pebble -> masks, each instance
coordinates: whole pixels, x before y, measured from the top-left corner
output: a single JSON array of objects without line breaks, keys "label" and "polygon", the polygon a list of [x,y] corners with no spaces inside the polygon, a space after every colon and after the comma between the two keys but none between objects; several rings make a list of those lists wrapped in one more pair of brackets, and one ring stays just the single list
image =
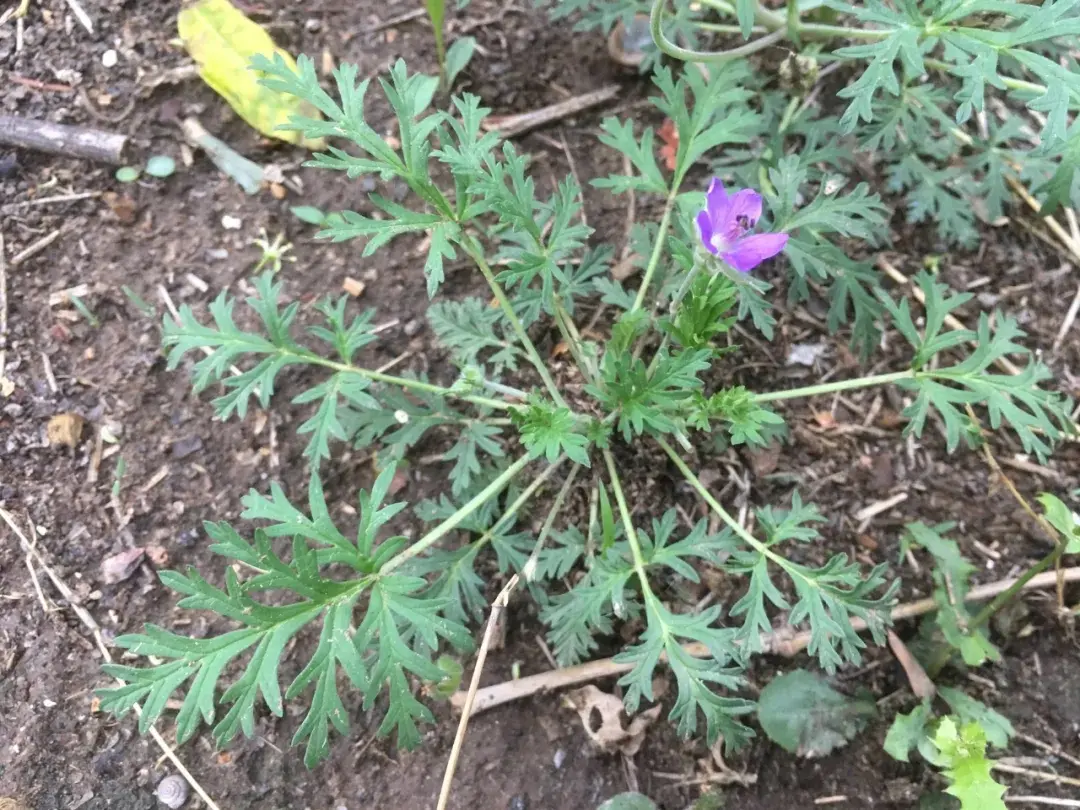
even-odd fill
[{"label": "pebble", "polygon": [[567,755],[564,749],[559,748],[555,753],[553,759],[553,764],[556,769],[560,769],[565,762]]},{"label": "pebble", "polygon": [[420,331],[423,325],[421,319],[412,319],[405,324],[403,328],[404,332],[407,337],[413,337]]},{"label": "pebble", "polygon": [[239,230],[242,226],[242,220],[238,217],[226,214],[221,219],[222,227],[228,230]]},{"label": "pebble", "polygon": [[202,439],[197,436],[180,438],[173,443],[171,449],[174,458],[179,459],[185,458],[202,449],[203,445]]},{"label": "pebble", "polygon": [[528,797],[525,795],[516,795],[511,798],[506,810],[528,810]]},{"label": "pebble", "polygon": [[313,33],[318,32],[321,28],[321,21],[316,18],[310,18],[305,21],[304,27],[307,31]]},{"label": "pebble", "polygon": [[118,62],[118,52],[114,49],[108,49],[102,55],[101,60],[104,67],[111,68],[115,66]]}]

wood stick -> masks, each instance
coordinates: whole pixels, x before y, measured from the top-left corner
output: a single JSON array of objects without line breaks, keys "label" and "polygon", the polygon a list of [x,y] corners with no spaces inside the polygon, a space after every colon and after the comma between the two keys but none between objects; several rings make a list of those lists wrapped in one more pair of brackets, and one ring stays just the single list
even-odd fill
[{"label": "wood stick", "polygon": [[[476,714],[491,708],[536,694],[562,689],[576,684],[619,675],[632,669],[633,665],[616,663],[609,658],[496,684],[477,691],[471,713]],[[760,640],[763,653],[792,657],[807,647],[810,641],[810,632],[794,633],[788,628],[770,633],[762,634]],[[919,616],[936,610],[937,604],[933,598],[926,598],[893,608],[889,617],[893,621]],[[1007,590],[1015,580],[1009,579],[973,588],[968,594],[967,601],[985,601]],[[1024,586],[1024,590],[1052,587],[1057,583],[1058,572],[1051,571],[1035,576]],[[683,649],[692,656],[705,658],[712,654],[703,644],[686,644]],[[1080,566],[1061,571],[1065,582],[1080,582]],[[467,693],[459,691],[452,696],[451,703],[456,710],[462,710]],[[865,630],[867,626],[864,620],[856,617],[850,622],[855,631]]]},{"label": "wood stick", "polygon": [[117,165],[124,164],[124,151],[128,140],[127,136],[95,129],[58,124],[40,120],[9,116],[0,116],[0,144],[77,158],[87,159]]},{"label": "wood stick", "polygon": [[490,117],[484,120],[481,125],[486,131],[496,131],[505,138],[510,138],[607,102],[615,98],[620,92],[620,86],[614,84],[529,112],[513,115]]}]

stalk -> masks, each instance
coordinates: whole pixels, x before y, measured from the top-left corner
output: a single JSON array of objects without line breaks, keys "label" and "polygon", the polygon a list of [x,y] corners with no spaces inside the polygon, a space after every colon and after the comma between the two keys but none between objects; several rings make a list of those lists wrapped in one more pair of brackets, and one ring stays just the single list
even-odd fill
[{"label": "stalk", "polygon": [[915,370],[907,370],[821,384],[799,388],[753,395],[752,400],[759,403],[814,396],[824,394],[886,384],[906,379],[914,379],[916,374]]},{"label": "stalk", "polygon": [[605,448],[603,453],[615,497],[619,508],[620,514],[631,550],[635,572],[642,587],[643,594],[651,595],[651,590],[646,574],[644,558],[640,547],[640,543],[636,534],[611,452]]},{"label": "stalk", "polygon": [[678,188],[676,187],[671,190],[668,196],[659,226],[657,240],[655,244],[634,302],[631,313],[635,312],[642,307],[646,294],[659,263],[670,224]]},{"label": "stalk", "polygon": [[472,245],[465,249],[483,275],[504,314],[507,318],[531,362],[540,376],[556,404],[562,407],[567,407],[566,403],[524,327],[514,311],[512,305],[481,252],[476,245]]},{"label": "stalk", "polygon": [[479,493],[459,508],[455,513],[428,532],[415,543],[392,558],[380,568],[379,574],[387,574],[401,565],[424,551],[462,523],[469,516],[502,490],[530,461],[528,454],[524,454]]}]

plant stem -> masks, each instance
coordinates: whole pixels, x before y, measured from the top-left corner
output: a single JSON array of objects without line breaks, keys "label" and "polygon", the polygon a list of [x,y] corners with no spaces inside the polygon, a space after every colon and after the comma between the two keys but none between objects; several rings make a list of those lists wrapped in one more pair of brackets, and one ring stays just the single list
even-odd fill
[{"label": "plant stem", "polygon": [[577,365],[585,377],[592,381],[597,379],[597,371],[587,359],[584,352],[582,338],[569,314],[563,306],[557,294],[554,298],[555,322]]},{"label": "plant stem", "polygon": [[564,455],[549,465],[546,469],[535,478],[505,510],[493,526],[486,531],[475,543],[478,548],[486,544],[500,531],[506,526],[510,524],[519,510],[548,479],[556,472],[567,459]]},{"label": "plant stem", "polygon": [[[742,539],[757,551],[780,566],[792,576],[798,573],[793,571],[785,558],[772,551],[767,545],[756,538],[732,516],[722,506],[711,494],[705,486],[670,445],[661,437],[655,437],[658,443],[689,483],[712,510]],[[816,584],[812,579],[802,577],[807,583]]]},{"label": "plant stem", "polygon": [[677,185],[669,193],[660,222],[656,241],[633,305],[631,314],[642,307],[648,288],[659,264],[670,223],[678,190]]},{"label": "plant stem", "polygon": [[650,26],[652,38],[659,49],[671,57],[685,61],[709,63],[720,63],[742,58],[781,42],[788,36],[786,30],[780,28],[759,39],[752,40],[741,46],[727,50],[715,52],[699,51],[681,47],[668,39],[662,28],[662,19],[666,0],[654,0],[650,16]]},{"label": "plant stem", "polygon": [[415,543],[392,558],[380,568],[379,574],[387,574],[412,558],[420,554],[462,523],[465,519],[502,490],[530,461],[528,454],[524,454],[480,492],[458,509],[455,513],[428,532]]},{"label": "plant stem", "polygon": [[916,372],[908,368],[907,370],[827,383],[782,391],[771,392],[753,395],[752,400],[758,403],[806,397],[891,383],[901,380],[915,378]]},{"label": "plant stem", "polygon": [[561,510],[566,497],[582,465],[575,463],[556,496],[554,501],[543,524],[534,548],[522,569],[522,574],[528,584],[534,581],[539,556],[545,545],[548,536],[553,526],[555,519]]},{"label": "plant stem", "polygon": [[[514,407],[511,403],[491,398],[460,393],[453,389],[409,378],[395,376],[332,360],[313,353],[292,351],[288,349],[280,349],[281,353],[315,365],[319,365],[343,373],[352,373],[374,381],[443,396],[450,396],[497,410],[508,410]],[[524,398],[524,393],[511,389]]]},{"label": "plant stem", "polygon": [[477,245],[472,245],[465,249],[483,275],[503,312],[521,343],[527,355],[557,404],[562,407],[568,407],[538,352],[513,309],[512,305]]},{"label": "plant stem", "polygon": [[619,508],[620,514],[631,550],[635,571],[642,587],[643,594],[651,594],[651,588],[648,581],[645,568],[645,562],[627,504],[611,451],[606,448],[603,453],[613,491]]},{"label": "plant stem", "polygon": [[[677,309],[689,290],[694,280],[700,272],[701,264],[696,262],[681,283],[670,303],[668,309],[669,314],[673,319]],[[665,333],[658,348],[654,354],[647,369],[647,377],[651,378],[660,360],[662,354],[670,341],[670,335]]]}]

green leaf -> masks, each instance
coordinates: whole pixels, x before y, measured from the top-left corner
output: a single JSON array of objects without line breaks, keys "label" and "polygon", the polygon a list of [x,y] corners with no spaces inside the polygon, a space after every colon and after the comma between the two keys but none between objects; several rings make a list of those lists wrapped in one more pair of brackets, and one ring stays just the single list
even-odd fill
[{"label": "green leaf", "polygon": [[456,444],[443,455],[444,460],[456,462],[450,474],[452,493],[457,496],[470,489],[474,476],[481,471],[479,452],[483,452],[490,457],[496,459],[503,458],[505,454],[502,445],[495,439],[503,432],[499,426],[487,424],[479,420],[471,420],[464,423]]},{"label": "green leaf", "polygon": [[894,759],[904,762],[908,762],[910,753],[926,736],[926,728],[932,716],[932,704],[927,701],[922,703],[908,714],[899,713],[895,716],[884,741],[884,750]]},{"label": "green leaf", "polygon": [[322,226],[325,223],[327,218],[325,213],[319,208],[312,206],[292,206],[289,211],[299,219],[310,224]]},{"label": "green leaf", "polygon": [[552,464],[563,454],[576,463],[590,466],[588,453],[589,441],[586,436],[579,432],[574,416],[569,408],[556,406],[547,400],[532,397],[525,410],[512,412],[512,417],[519,428],[521,440],[532,458],[544,457]]},{"label": "green leaf", "polygon": [[1006,804],[1001,800],[1006,788],[992,779],[992,762],[985,757],[986,737],[982,728],[976,723],[968,723],[958,729],[953,717],[945,717],[940,721],[932,742],[939,751],[937,764],[944,769],[944,775],[952,782],[945,792],[958,798],[961,803],[961,810],[1006,810]]},{"label": "green leaf", "polygon": [[647,797],[642,794],[633,792],[627,792],[615,796],[602,803],[596,810],[657,810],[656,804]]},{"label": "green leaf", "polygon": [[1057,497],[1048,493],[1041,493],[1037,498],[1043,509],[1046,520],[1060,533],[1067,543],[1065,553],[1080,553],[1080,519]]},{"label": "green leaf", "polygon": [[1011,722],[1001,714],[957,689],[949,687],[939,687],[938,694],[959,718],[961,723],[977,723],[982,729],[987,739],[994,747],[1004,749],[1015,732]]},{"label": "green leaf", "polygon": [[639,142],[634,136],[633,125],[630,121],[621,122],[614,118],[606,118],[601,125],[600,142],[628,158],[638,173],[630,176],[622,175],[613,175],[591,181],[593,186],[608,189],[615,193],[638,192],[664,194],[668,189],[667,182],[656,161],[652,128],[646,127]]},{"label": "green leaf", "polygon": [[822,757],[851,741],[877,712],[873,700],[852,699],[832,689],[822,677],[804,670],[797,670],[777,676],[761,692],[758,707],[758,717],[763,729],[769,738],[788,751],[809,758]]},{"label": "green leaf", "polygon": [[468,36],[455,40],[446,52],[445,67],[447,86],[452,86],[458,74],[466,67],[473,56],[477,46],[475,38]]},{"label": "green leaf", "polygon": [[439,341],[452,351],[456,365],[463,367],[488,363],[498,375],[505,369],[516,370],[520,351],[507,333],[504,317],[499,309],[488,306],[487,302],[475,297],[470,297],[459,301],[447,300],[433,303],[428,309],[428,319]]},{"label": "green leaf", "polygon": [[[737,718],[752,711],[754,704],[741,698],[724,696],[714,691],[713,685],[725,690],[737,690],[741,684],[738,669],[728,665],[735,651],[730,630],[712,626],[719,614],[719,608],[714,606],[696,614],[675,614],[671,612],[650,592],[645,599],[647,626],[637,643],[614,657],[615,663],[632,665],[632,669],[620,678],[619,684],[627,688],[624,699],[628,713],[636,713],[642,699],[653,700],[653,676],[661,657],[665,656],[677,686],[675,702],[668,716],[683,737],[697,732],[700,714],[704,716],[706,724],[705,737],[710,746],[722,735],[727,746],[737,748],[749,740],[753,733]],[[686,653],[682,645],[689,640],[704,644],[712,655],[705,658],[695,658]]]}]

